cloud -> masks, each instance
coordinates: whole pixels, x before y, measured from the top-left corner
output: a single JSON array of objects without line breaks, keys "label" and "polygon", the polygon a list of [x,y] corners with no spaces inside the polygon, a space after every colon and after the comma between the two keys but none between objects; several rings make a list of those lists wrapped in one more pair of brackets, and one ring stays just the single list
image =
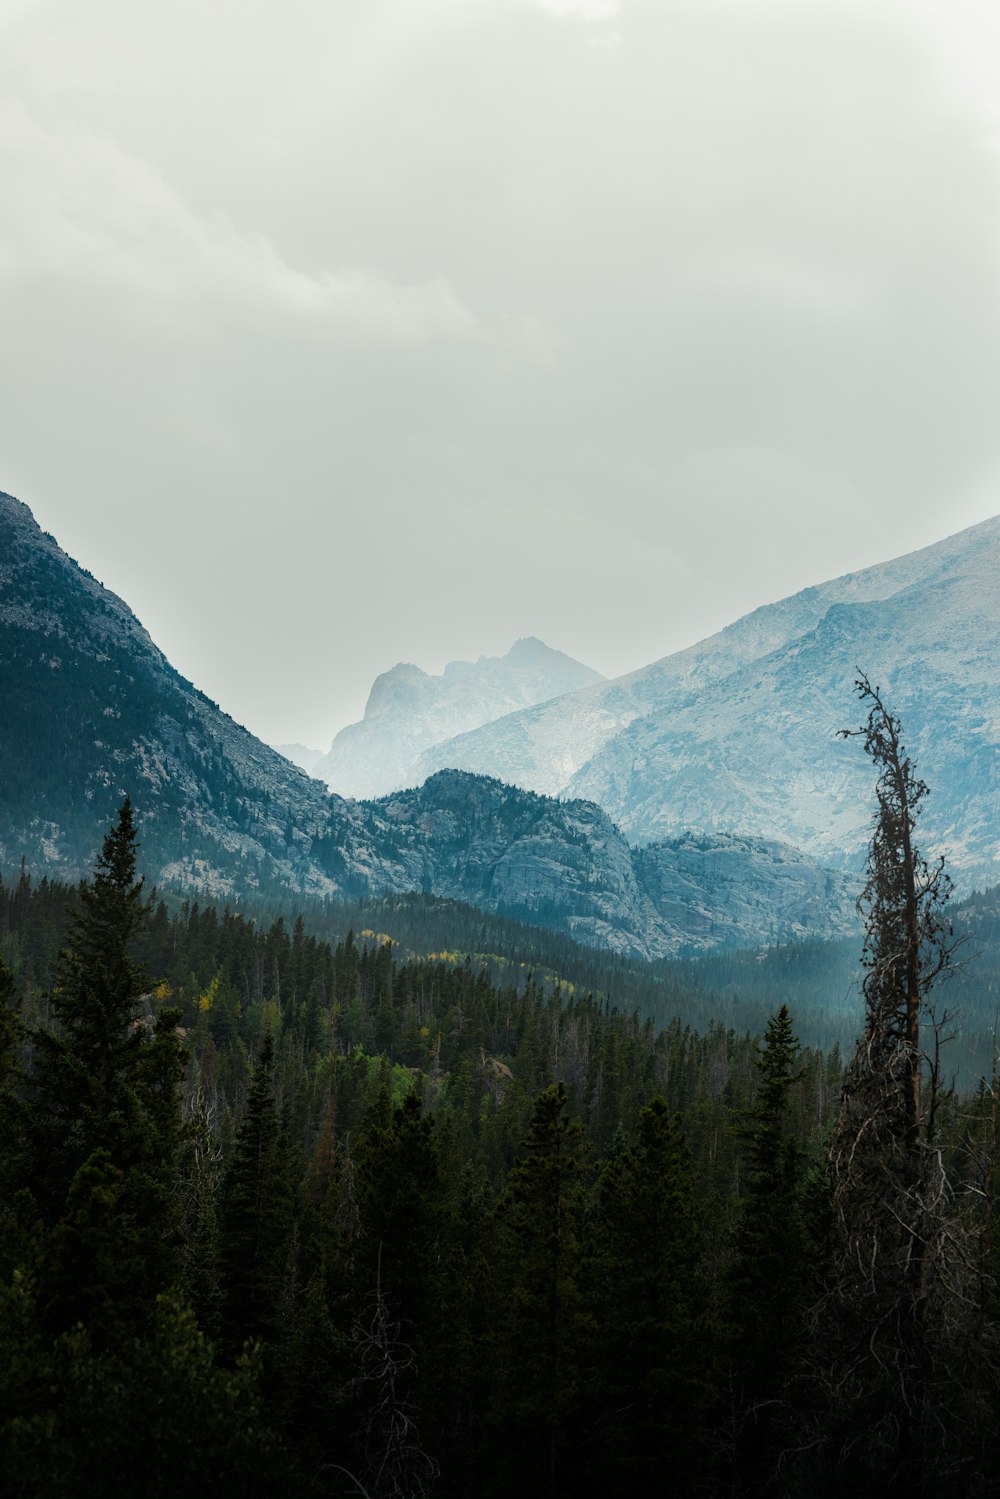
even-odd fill
[{"label": "cloud", "polygon": [[[997,22],[987,0],[337,0],[240,1],[0,3],[0,230],[0,277],[5,359],[0,362],[0,486],[22,494],[52,531],[128,599],[179,664],[224,704],[279,739],[328,740],[347,696],[356,717],[375,674],[404,655],[423,663],[502,650],[518,635],[535,632],[610,672],[635,666],[811,579],[927,543],[997,507],[1000,312]],[[207,597],[233,629],[213,630],[179,600]]]},{"label": "cloud", "polygon": [[175,340],[211,336],[227,326],[279,329],[310,338],[411,343],[477,336],[477,322],[444,276],[408,282],[367,267],[306,271],[289,264],[264,234],[239,229],[223,214],[208,219],[193,211],[154,165],[100,135],[42,123],[16,101],[0,104],[0,286],[9,290],[31,283],[103,293],[115,306],[117,315]]},{"label": "cloud", "polygon": [[616,19],[620,13],[620,0],[529,0],[529,2],[555,16],[590,21],[603,21]]}]

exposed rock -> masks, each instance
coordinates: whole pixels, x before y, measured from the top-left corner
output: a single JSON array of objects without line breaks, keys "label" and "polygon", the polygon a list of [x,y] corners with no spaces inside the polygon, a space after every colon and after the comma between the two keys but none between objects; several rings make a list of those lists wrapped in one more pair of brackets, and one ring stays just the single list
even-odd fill
[{"label": "exposed rock", "polygon": [[793,850],[746,839],[685,840],[636,853],[600,807],[582,800],[562,802],[458,771],[439,772],[426,785],[365,804],[333,795],[243,729],[175,672],[128,609],[60,551],[16,500],[0,495],[0,651],[5,709],[0,721],[0,867],[12,872],[24,855],[36,871],[71,880],[88,873],[122,796],[131,794],[139,817],[142,865],[152,881],[231,900],[258,890],[284,900],[291,893],[350,896],[423,890],[568,932],[585,942],[647,957],[732,942],[782,941],[804,930],[819,936],[852,929],[854,885],[845,876],[829,876]]},{"label": "exposed rock", "polygon": [[272,746],[278,753],[308,774],[312,775],[318,763],[323,757],[323,752],[295,742],[291,744],[283,744]]},{"label": "exposed rock", "polygon": [[1000,880],[1000,520],[995,518],[921,551],[815,587],[752,613],[710,639],[633,674],[506,718],[425,752],[419,768],[429,773],[445,764],[496,776],[548,794],[586,797],[602,805],[633,840],[643,842],[695,829],[780,839],[803,849],[824,864],[858,869],[867,845],[874,802],[870,766],[856,744],[837,741],[836,731],[859,720],[853,682],[859,668],[884,687],[890,706],[902,719],[906,743],[931,791],[920,831],[926,852],[944,851],[963,886]]},{"label": "exposed rock", "polygon": [[520,639],[503,658],[481,657],[475,662],[454,661],[448,664],[441,675],[430,675],[414,665],[401,663],[378,677],[372,687],[362,722],[346,726],[335,738],[329,752],[312,767],[312,773],[340,794],[370,799],[426,779],[414,769],[422,752],[432,745],[508,713],[602,680],[600,674],[534,638]]}]

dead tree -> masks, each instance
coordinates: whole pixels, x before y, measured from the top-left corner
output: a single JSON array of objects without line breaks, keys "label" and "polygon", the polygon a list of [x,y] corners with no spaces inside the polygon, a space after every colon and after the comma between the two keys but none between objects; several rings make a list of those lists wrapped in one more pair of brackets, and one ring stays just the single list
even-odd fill
[{"label": "dead tree", "polygon": [[936,1136],[944,1094],[940,1052],[943,1022],[931,1009],[931,988],[951,966],[954,940],[945,908],[952,887],[943,859],[928,864],[914,842],[915,825],[928,790],[904,749],[899,719],[888,710],[879,691],[862,674],[855,687],[869,714],[860,729],[842,731],[842,738],[860,737],[877,773],[877,804],[865,886],[857,906],[864,923],[865,1028],[847,1072],[830,1157],[839,1245],[834,1283],[825,1312],[831,1401],[839,1409],[841,1456],[852,1451],[854,1464],[883,1474],[883,1491],[919,1494],[945,1459],[950,1349],[959,1345],[968,1304],[968,1254],[954,1192]]}]

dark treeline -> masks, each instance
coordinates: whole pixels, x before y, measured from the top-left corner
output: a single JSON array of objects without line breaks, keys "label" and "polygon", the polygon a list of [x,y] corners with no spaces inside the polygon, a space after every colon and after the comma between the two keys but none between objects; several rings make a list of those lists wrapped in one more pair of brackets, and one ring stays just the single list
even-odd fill
[{"label": "dark treeline", "polygon": [[[800,1038],[828,1050],[837,1044],[845,1055],[854,1044],[863,1005],[858,958],[861,934],[857,938],[804,942],[757,950],[722,951],[688,959],[685,963],[651,964],[654,977],[678,985],[690,1014],[708,1013],[724,1023],[762,1029],[759,1017],[786,1003],[794,1010]],[[991,1073],[993,1038],[1000,1003],[1000,886],[955,901],[952,914],[956,938],[955,961],[939,994],[952,1015],[947,1063],[962,1088],[974,1088],[978,1077]]]},{"label": "dark treeline", "polygon": [[[784,1003],[795,1013],[797,1035],[809,1047],[848,1054],[856,1039],[861,1011],[860,924],[858,938],[800,942],[764,948],[734,949],[649,962],[587,947],[564,935],[445,898],[417,892],[352,901],[301,899],[297,916],[259,896],[234,902],[225,915],[210,898],[190,899],[168,891],[154,917],[158,926],[175,917],[187,923],[194,908],[208,931],[235,918],[258,933],[271,930],[281,917],[290,935],[300,917],[304,934],[333,949],[351,932],[361,949],[391,939],[397,962],[437,954],[440,961],[462,964],[467,956],[501,988],[560,984],[566,994],[582,992],[650,1019],[659,1030],[677,1021],[703,1032],[712,1022],[741,1033],[762,1034],[770,1016]],[[957,901],[952,914],[959,946],[944,998],[953,1017],[948,1062],[958,1083],[967,1090],[992,1069],[992,1036],[1000,999],[1000,890],[1000,886]],[[75,889],[42,880],[29,909],[25,901],[32,882],[25,873],[5,884],[0,875],[0,950],[42,989],[50,985]],[[161,972],[159,956],[149,971]],[[176,985],[191,975],[174,974]]]},{"label": "dark treeline", "polygon": [[10,1495],[166,1494],[440,1496],[828,1493],[888,1493],[901,1473],[911,1494],[988,1493],[995,1411],[997,1299],[993,1292],[994,1090],[938,1100],[937,1144],[978,1195],[956,1204],[949,1231],[961,1235],[971,1339],[917,1468],[899,1465],[895,1392],[872,1383],[873,1410],[838,1405],[844,1313],[836,1310],[837,1201],[826,1167],[844,1077],[838,1055],[798,1046],[787,1009],[775,1012],[759,1040],[718,1024],[656,1023],[581,986],[553,982],[567,954],[505,976],[502,964],[406,957],[375,937],[325,941],[301,919],[262,922],[208,905],[147,906],[136,875],[129,805],[107,839],[95,880],[77,890],[23,878],[0,890],[0,1110],[3,1128],[0,1325],[1,1468]]}]

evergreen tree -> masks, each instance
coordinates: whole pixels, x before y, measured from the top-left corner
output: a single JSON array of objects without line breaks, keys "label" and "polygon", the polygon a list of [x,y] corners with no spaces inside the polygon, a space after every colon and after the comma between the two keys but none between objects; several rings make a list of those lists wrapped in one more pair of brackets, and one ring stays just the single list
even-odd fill
[{"label": "evergreen tree", "polygon": [[234,1371],[215,1368],[211,1349],[186,1305],[168,1292],[156,1300],[144,1337],[117,1349],[98,1349],[86,1328],[79,1323],[50,1342],[39,1339],[31,1315],[29,1287],[19,1281],[0,1293],[0,1409],[7,1418],[0,1423],[0,1467],[4,1475],[4,1493],[14,1499],[105,1499],[109,1494],[169,1499],[178,1494],[211,1494],[223,1499],[258,1499],[290,1492],[272,1466],[273,1438],[263,1419],[257,1361],[242,1358]]},{"label": "evergreen tree", "polygon": [[[104,841],[94,881],[80,887],[81,906],[60,961],[52,1002],[56,1030],[35,1029],[36,1070],[29,1123],[33,1150],[33,1183],[44,1218],[56,1234],[56,1245],[77,1242],[81,1255],[102,1269],[100,1286],[78,1288],[91,1307],[103,1306],[114,1324],[125,1326],[140,1318],[177,1274],[178,1211],[175,1190],[175,1160],[180,1132],[179,1085],[183,1067],[175,1010],[163,1009],[152,1020],[139,1010],[144,980],[132,953],[146,915],[142,880],[135,877],[136,831],[128,798]],[[70,1261],[61,1251],[52,1255],[51,1315],[71,1321],[83,1311]],[[115,1241],[131,1247],[116,1258]]]},{"label": "evergreen tree", "polygon": [[640,1112],[633,1145],[617,1141],[599,1182],[596,1220],[588,1244],[591,1326],[587,1342],[593,1439],[591,1457],[599,1490],[610,1495],[645,1493],[684,1496],[699,1493],[708,1475],[706,1460],[708,1420],[712,1405],[714,1330],[708,1311],[708,1289],[701,1267],[701,1241],[685,1141],[679,1123],[660,1096]]},{"label": "evergreen tree", "polygon": [[12,1195],[26,1181],[27,1163],[25,1157],[27,1144],[25,1115],[21,1085],[23,1081],[19,1056],[23,1029],[16,1001],[16,989],[13,976],[4,963],[0,960],[0,1139],[4,1142],[0,1154],[0,1211],[4,1211]]},{"label": "evergreen tree", "polygon": [[453,1414],[450,1388],[453,1370],[454,1217],[451,1185],[442,1156],[438,1128],[433,1117],[424,1112],[419,1097],[411,1093],[394,1108],[383,1089],[366,1114],[353,1154],[355,1199],[358,1217],[355,1263],[357,1306],[365,1326],[388,1319],[412,1353],[400,1382],[420,1419],[421,1439],[431,1447],[439,1447]]},{"label": "evergreen tree", "polygon": [[769,1020],[758,1062],[757,1098],[744,1126],[746,1183],[735,1235],[735,1259],[729,1282],[730,1318],[734,1326],[736,1367],[745,1402],[774,1396],[788,1372],[801,1335],[805,1248],[800,1198],[801,1150],[790,1128],[790,1093],[800,1075],[796,1069],[799,1048],[786,1006]]},{"label": "evergreen tree", "polygon": [[537,1098],[521,1157],[512,1168],[499,1216],[501,1262],[498,1291],[502,1306],[502,1322],[498,1335],[500,1407],[501,1474],[509,1487],[502,1492],[555,1495],[566,1491],[578,1427],[583,1295],[580,1283],[580,1249],[588,1170],[588,1146],[581,1123],[570,1118],[565,1083],[550,1086]]},{"label": "evergreen tree", "polygon": [[791,1129],[790,1094],[801,1075],[797,1068],[799,1048],[786,1005],[769,1020],[757,1063],[757,1097],[744,1125],[745,1188],[735,1233],[735,1256],[728,1278],[728,1314],[731,1331],[733,1390],[737,1427],[734,1439],[738,1471],[744,1486],[753,1489],[767,1465],[769,1448],[781,1423],[782,1403],[802,1345],[804,1311],[809,1282],[808,1248],[800,1195],[802,1179],[801,1149]]},{"label": "evergreen tree", "polygon": [[220,1258],[223,1293],[222,1326],[223,1343],[232,1354],[238,1353],[246,1341],[260,1338],[273,1346],[279,1342],[284,1327],[283,1306],[292,1221],[291,1182],[287,1155],[274,1094],[274,1046],[270,1031],[265,1036],[252,1080],[244,1116],[239,1128],[223,1188]]}]

